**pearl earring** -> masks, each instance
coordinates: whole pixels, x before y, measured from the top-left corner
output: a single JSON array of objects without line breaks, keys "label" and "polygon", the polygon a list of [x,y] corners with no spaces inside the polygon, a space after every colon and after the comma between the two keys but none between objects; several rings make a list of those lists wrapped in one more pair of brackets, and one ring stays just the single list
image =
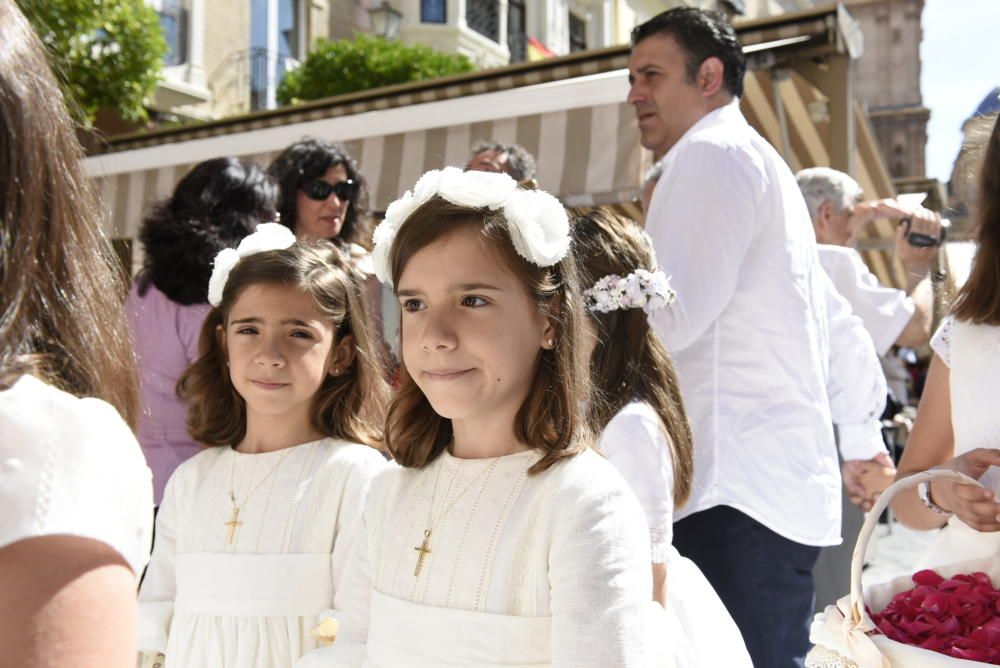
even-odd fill
[{"label": "pearl earring", "polygon": [[554,348],[555,346],[555,341],[553,338],[549,338],[547,343],[550,348]]}]

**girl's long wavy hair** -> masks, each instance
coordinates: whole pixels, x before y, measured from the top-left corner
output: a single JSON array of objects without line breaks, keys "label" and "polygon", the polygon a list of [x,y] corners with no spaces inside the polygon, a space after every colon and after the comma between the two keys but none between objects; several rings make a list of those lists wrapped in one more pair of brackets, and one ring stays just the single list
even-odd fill
[{"label": "girl's long wavy hair", "polygon": [[978,199],[975,209],[975,231],[977,247],[969,277],[957,294],[952,310],[953,315],[960,320],[979,324],[1000,325],[1000,117],[994,115],[991,132],[985,143],[985,149],[979,178]]},{"label": "girl's long wavy hair", "polygon": [[333,323],[334,345],[347,335],[354,337],[355,361],[340,375],[326,377],[314,397],[312,419],[313,427],[325,436],[380,447],[388,392],[380,349],[374,340],[373,331],[361,291],[362,277],[342,251],[327,241],[308,242],[298,241],[287,249],[263,252],[242,258],[229,275],[220,305],[209,313],[201,330],[199,359],[178,379],[177,393],[188,406],[188,429],[193,439],[209,446],[233,445],[240,442],[246,435],[246,404],[230,380],[226,353],[218,331],[225,331],[232,307],[245,289],[253,285],[282,285],[303,291],[311,297],[320,311]]},{"label": "girl's long wavy hair", "polygon": [[[534,381],[515,418],[514,432],[517,439],[543,452],[542,458],[528,471],[532,474],[542,472],[560,460],[577,454],[591,445],[591,435],[583,408],[587,393],[587,375],[581,340],[582,299],[579,292],[575,265],[571,254],[552,267],[539,267],[523,259],[515,250],[502,212],[456,205],[435,196],[411,214],[401,227],[393,243],[390,258],[392,281],[397,286],[409,261],[421,250],[463,227],[470,226],[480,230],[486,248],[495,253],[521,282],[536,304],[556,325],[557,343],[554,349],[540,351]],[[409,467],[422,467],[432,462],[446,449],[453,437],[451,421],[437,414],[426,397],[408,373],[404,358],[400,373],[400,385],[390,404],[385,439],[387,448],[399,464]],[[405,323],[400,334],[405,337]]]},{"label": "girl's long wavy hair", "polygon": [[[684,408],[676,373],[666,348],[651,327],[643,310],[633,308],[605,313],[587,312],[597,330],[597,344],[590,360],[590,378],[593,385],[590,416],[594,431],[600,432],[626,404],[638,400],[649,404],[659,417],[670,444],[674,470],[673,502],[680,507],[689,497],[693,473],[693,435]],[[582,286],[593,286],[599,279],[611,274],[625,276],[637,269],[658,270],[648,235],[635,222],[603,209],[571,211],[572,233]]]},{"label": "girl's long wavy hair", "polygon": [[138,405],[135,362],[122,303],[125,295],[124,275],[102,230],[102,208],[92,183],[84,176],[80,163],[83,154],[59,86],[47,62],[43,46],[14,2],[0,0],[0,301],[0,386],[7,387],[23,374],[31,374],[71,394],[101,398],[116,408],[127,423],[134,427]]}]

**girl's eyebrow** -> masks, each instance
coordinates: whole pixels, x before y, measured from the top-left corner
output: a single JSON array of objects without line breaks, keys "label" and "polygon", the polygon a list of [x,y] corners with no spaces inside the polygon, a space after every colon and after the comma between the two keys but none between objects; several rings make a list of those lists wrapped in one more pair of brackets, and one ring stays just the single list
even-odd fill
[{"label": "girl's eyebrow", "polygon": [[[264,322],[262,318],[254,316],[230,321],[230,325],[245,324],[259,324]],[[310,323],[300,319],[294,318],[281,320],[281,324],[286,325],[293,325],[307,327],[314,327]]]},{"label": "girl's eyebrow", "polygon": [[[502,292],[503,288],[484,283],[465,283],[451,286],[448,291],[453,292],[486,291]],[[422,293],[420,290],[412,289],[402,290],[397,291],[397,297],[399,298],[420,296]]]}]

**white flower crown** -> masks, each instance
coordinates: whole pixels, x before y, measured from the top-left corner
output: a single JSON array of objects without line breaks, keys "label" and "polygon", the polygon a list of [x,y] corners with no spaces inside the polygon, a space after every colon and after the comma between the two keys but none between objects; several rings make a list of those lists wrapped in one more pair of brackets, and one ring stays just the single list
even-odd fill
[{"label": "white flower crown", "polygon": [[279,223],[262,223],[257,226],[254,232],[243,239],[235,249],[231,248],[224,249],[217,254],[215,258],[208,288],[208,301],[213,307],[217,307],[221,304],[224,290],[231,272],[241,259],[251,255],[263,252],[286,249],[295,243],[296,238],[293,232],[287,227]]},{"label": "white flower crown", "polygon": [[388,206],[384,220],[376,227],[373,237],[374,248],[372,258],[376,275],[381,282],[392,286],[390,261],[391,249],[398,231],[414,211],[436,195],[456,205],[495,210],[502,209],[514,247],[523,258],[540,267],[552,266],[564,258],[570,246],[569,221],[565,209],[555,197],[543,191],[521,189],[515,180],[505,174],[462,170],[455,167],[447,167],[441,170],[428,171],[417,182],[412,189]]},{"label": "white flower crown", "polygon": [[638,269],[623,278],[614,274],[605,276],[596,282],[595,286],[583,292],[584,302],[588,310],[603,313],[634,308],[641,308],[648,314],[665,307],[675,301],[676,294],[669,284],[669,280],[662,271],[651,272],[643,269]]}]

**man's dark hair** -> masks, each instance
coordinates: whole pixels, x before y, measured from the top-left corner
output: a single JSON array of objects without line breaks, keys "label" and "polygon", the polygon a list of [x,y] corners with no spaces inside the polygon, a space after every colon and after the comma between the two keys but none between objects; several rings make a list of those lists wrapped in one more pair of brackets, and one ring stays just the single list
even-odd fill
[{"label": "man's dark hair", "polygon": [[495,151],[508,154],[507,165],[510,176],[519,182],[536,177],[536,165],[535,158],[524,148],[518,144],[510,143],[510,144],[486,140],[479,140],[473,144],[471,153],[473,157],[485,151]]},{"label": "man's dark hair", "polygon": [[689,83],[694,83],[701,64],[709,57],[717,57],[724,65],[723,85],[733,96],[741,96],[743,91],[743,80],[746,68],[746,63],[741,44],[731,24],[722,14],[712,11],[686,7],[680,7],[663,12],[635,28],[630,36],[633,47],[645,39],[656,35],[673,37],[679,46],[685,51],[687,58],[687,76]]}]

